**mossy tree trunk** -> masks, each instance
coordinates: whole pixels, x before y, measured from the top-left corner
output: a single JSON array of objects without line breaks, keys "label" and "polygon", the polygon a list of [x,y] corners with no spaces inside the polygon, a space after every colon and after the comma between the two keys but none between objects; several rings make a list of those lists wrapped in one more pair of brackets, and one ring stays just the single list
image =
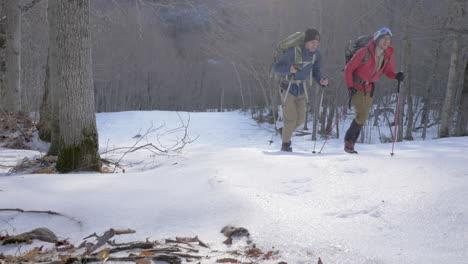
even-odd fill
[{"label": "mossy tree trunk", "polygon": [[57,78],[50,79],[54,91],[59,91],[59,113],[54,113],[59,115],[59,153],[56,167],[59,172],[82,171],[99,171],[101,166],[100,157],[98,153],[98,135],[96,125],[93,81],[89,22],[90,0],[71,0],[67,1],[57,0],[48,0],[57,6],[56,15],[57,20],[56,51],[57,58],[56,62]]}]

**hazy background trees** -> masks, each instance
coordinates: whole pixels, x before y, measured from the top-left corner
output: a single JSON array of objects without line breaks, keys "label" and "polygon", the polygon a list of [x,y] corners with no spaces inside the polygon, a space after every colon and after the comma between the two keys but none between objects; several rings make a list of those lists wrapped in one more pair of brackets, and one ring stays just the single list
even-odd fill
[{"label": "hazy background trees", "polygon": [[[322,33],[321,49],[324,56],[324,72],[331,80],[330,87],[325,90],[323,111],[320,120],[321,127],[330,127],[333,119],[346,103],[343,75],[344,61],[344,48],[348,41],[364,34],[372,33],[384,26],[390,27],[394,33],[393,44],[395,49],[396,69],[408,74],[402,86],[401,101],[402,109],[399,124],[398,138],[411,139],[413,131],[425,132],[428,127],[439,126],[444,119],[450,133],[461,135],[467,132],[466,118],[463,118],[463,82],[468,51],[467,39],[468,25],[466,0],[437,1],[433,0],[358,0],[354,1],[338,0],[238,0],[234,1],[204,0],[157,1],[151,0],[92,0],[91,5],[91,31],[93,42],[93,66],[96,106],[98,112],[133,110],[180,110],[201,111],[273,106],[279,104],[276,84],[268,77],[276,42],[292,33],[313,26]],[[21,100],[26,111],[38,111],[43,98],[48,46],[47,1],[41,0],[22,16]],[[394,110],[396,82],[382,78],[377,85],[375,104],[368,126],[393,123],[388,114]],[[309,86],[312,113],[317,111],[318,88]],[[447,97],[447,87],[452,87],[450,98]],[[4,51],[0,37],[0,58]],[[0,23],[0,36],[4,27]],[[24,1],[24,6],[32,1]],[[450,59],[456,55],[457,60]]]}]

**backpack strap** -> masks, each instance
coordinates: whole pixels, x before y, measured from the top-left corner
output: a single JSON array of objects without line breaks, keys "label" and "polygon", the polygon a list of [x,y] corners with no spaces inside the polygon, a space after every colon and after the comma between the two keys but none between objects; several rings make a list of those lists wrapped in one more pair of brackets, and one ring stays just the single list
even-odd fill
[{"label": "backpack strap", "polygon": [[365,56],[361,62],[361,65],[363,65],[367,62],[369,58],[371,53],[369,49],[369,47],[367,47],[366,50],[367,51]]}]

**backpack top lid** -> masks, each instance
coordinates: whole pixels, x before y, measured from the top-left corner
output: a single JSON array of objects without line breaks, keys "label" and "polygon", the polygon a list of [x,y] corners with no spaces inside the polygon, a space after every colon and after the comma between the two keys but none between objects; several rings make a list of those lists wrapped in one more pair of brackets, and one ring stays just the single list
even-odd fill
[{"label": "backpack top lid", "polygon": [[304,43],[305,33],[303,32],[295,32],[287,37],[280,41],[276,50],[274,54],[274,61],[276,62],[289,48],[298,46]]},{"label": "backpack top lid", "polygon": [[347,45],[345,49],[345,64],[347,64],[352,58],[357,51],[362,48],[367,46],[368,43],[373,39],[373,35],[364,35],[359,37],[354,40],[350,40]]}]

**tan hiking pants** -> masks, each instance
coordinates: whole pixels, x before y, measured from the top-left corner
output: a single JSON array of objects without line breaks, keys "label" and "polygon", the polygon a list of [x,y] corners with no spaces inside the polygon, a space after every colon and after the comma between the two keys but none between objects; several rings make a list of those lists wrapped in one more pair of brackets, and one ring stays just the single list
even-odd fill
[{"label": "tan hiking pants", "polygon": [[373,98],[371,97],[369,92],[365,93],[361,90],[357,90],[356,94],[352,97],[352,104],[355,110],[355,118],[356,122],[360,125],[364,125],[365,123],[368,119],[371,106],[372,106]]},{"label": "tan hiking pants", "polygon": [[[294,131],[304,122],[305,118],[305,111],[306,99],[304,95],[297,97],[289,93],[287,95],[285,103],[283,105],[283,116],[284,126],[282,130],[282,142],[285,143],[291,142],[291,138]],[[283,96],[286,91],[284,89]]]}]

